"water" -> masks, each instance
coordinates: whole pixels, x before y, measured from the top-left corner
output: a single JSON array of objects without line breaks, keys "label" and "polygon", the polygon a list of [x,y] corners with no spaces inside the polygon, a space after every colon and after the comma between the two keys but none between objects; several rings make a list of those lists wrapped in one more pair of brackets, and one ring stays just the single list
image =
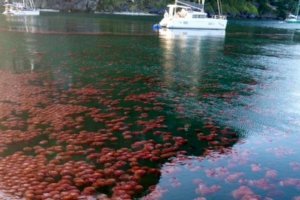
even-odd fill
[{"label": "water", "polygon": [[226,33],[221,31],[186,31],[182,30],[154,32],[150,28],[160,19],[153,17],[132,17],[79,14],[50,14],[37,17],[0,17],[0,153],[0,181],[1,197],[9,199],[47,199],[109,198],[122,199],[164,199],[168,200],[197,199],[300,199],[300,163],[299,159],[300,95],[299,91],[300,79],[300,25],[274,21],[230,21]]}]

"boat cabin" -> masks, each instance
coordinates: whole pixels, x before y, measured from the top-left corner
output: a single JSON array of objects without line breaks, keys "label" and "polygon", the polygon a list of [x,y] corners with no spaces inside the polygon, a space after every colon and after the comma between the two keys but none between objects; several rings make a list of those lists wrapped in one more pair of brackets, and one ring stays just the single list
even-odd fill
[{"label": "boat cabin", "polygon": [[176,5],[168,5],[164,15],[164,17],[169,17],[186,18],[206,18],[207,16],[207,14],[202,10],[195,12],[197,11],[193,11],[191,7],[184,6],[178,5],[174,4]]}]

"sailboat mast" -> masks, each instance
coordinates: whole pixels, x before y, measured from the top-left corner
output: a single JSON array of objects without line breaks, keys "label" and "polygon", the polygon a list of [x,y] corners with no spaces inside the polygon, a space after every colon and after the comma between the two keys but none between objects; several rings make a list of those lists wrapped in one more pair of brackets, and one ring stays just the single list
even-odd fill
[{"label": "sailboat mast", "polygon": [[29,0],[31,1],[31,6],[34,10],[35,9],[35,5],[33,0]]},{"label": "sailboat mast", "polygon": [[204,11],[204,8],[205,0],[198,0],[198,2],[201,6],[202,4],[202,11]]},{"label": "sailboat mast", "polygon": [[221,13],[220,6],[220,2],[221,1],[217,0],[218,14],[220,17]]},{"label": "sailboat mast", "polygon": [[298,19],[299,12],[300,0],[298,2],[298,3],[296,11],[296,15]]}]

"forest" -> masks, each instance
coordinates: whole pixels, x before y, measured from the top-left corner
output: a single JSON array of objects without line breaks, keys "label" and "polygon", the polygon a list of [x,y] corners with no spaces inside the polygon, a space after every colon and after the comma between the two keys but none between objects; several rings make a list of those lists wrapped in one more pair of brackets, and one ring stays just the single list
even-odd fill
[{"label": "forest", "polygon": [[[239,18],[271,18],[282,19],[286,17],[289,13],[295,13],[296,9],[298,5],[298,0],[222,0],[222,13],[227,15],[228,17]],[[173,3],[173,0],[126,0],[128,1],[120,0],[100,0],[98,4],[97,10],[102,11],[110,12],[111,11],[149,11],[153,13],[162,13],[165,6],[169,3]],[[205,5],[205,11],[211,14],[217,13],[217,0],[206,0]]]},{"label": "forest", "polygon": [[[167,4],[174,3],[175,0],[34,0],[35,4],[37,8],[49,8],[68,11],[83,11],[118,12],[149,12],[155,14],[163,14]],[[228,18],[244,18],[273,19],[285,19],[290,13],[295,15],[299,0],[220,0],[222,5],[222,14],[227,15]],[[210,15],[218,14],[217,4],[217,0],[205,0],[205,11]],[[5,2],[5,0],[0,0],[0,4]],[[188,1],[192,1],[196,2],[199,0],[185,0]],[[20,0],[9,0],[12,1],[22,1]]]}]

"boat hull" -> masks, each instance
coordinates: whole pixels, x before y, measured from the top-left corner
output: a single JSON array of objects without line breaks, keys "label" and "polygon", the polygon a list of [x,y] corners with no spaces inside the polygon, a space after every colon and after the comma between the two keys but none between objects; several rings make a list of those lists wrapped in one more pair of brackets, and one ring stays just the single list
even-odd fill
[{"label": "boat hull", "polygon": [[286,19],[285,22],[290,23],[300,23],[300,20],[298,19]]},{"label": "boat hull", "polygon": [[174,29],[206,29],[221,30],[225,30],[227,25],[227,21],[226,19],[208,18],[189,19],[179,18],[163,18],[160,23],[160,26],[167,28]]},{"label": "boat hull", "polygon": [[3,12],[4,15],[8,15],[19,16],[35,16],[40,15],[40,11],[38,10],[27,10],[23,11],[22,10],[18,11],[15,11]]}]

